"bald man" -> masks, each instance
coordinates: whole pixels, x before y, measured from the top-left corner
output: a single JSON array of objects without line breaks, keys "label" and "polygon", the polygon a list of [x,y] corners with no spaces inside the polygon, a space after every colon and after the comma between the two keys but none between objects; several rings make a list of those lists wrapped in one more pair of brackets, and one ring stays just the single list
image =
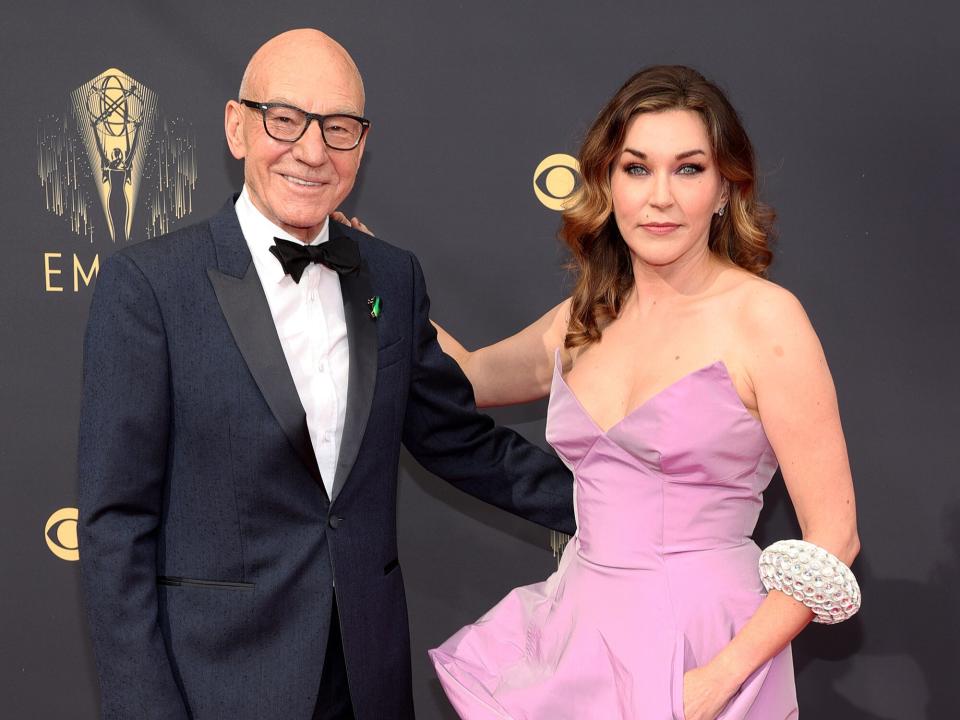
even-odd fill
[{"label": "bald man", "polygon": [[367,136],[362,79],[348,53],[332,39],[315,30],[295,30],[273,38],[255,53],[244,74],[239,97],[225,105],[225,132],[231,153],[244,164],[244,187],[210,220],[122,250],[103,263],[90,311],[85,346],[79,461],[81,574],[98,668],[103,718],[174,718],[376,720],[413,717],[407,615],[396,541],[396,481],[400,442],[428,469],[481,499],[554,529],[573,531],[572,480],[561,463],[476,412],[469,382],[436,343],[421,269],[413,254],[327,219],[354,185]]}]

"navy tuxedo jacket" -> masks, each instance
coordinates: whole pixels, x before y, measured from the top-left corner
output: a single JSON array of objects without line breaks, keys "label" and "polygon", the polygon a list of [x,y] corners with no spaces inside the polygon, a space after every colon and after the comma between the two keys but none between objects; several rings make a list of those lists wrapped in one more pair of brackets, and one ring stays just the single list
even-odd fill
[{"label": "navy tuxedo jacket", "polygon": [[[538,523],[572,533],[572,480],[560,462],[477,412],[469,382],[436,342],[421,270],[414,255],[331,221],[331,236],[344,233],[359,242],[362,270],[340,278],[351,351],[346,419],[331,499],[323,488],[302,409],[259,279],[230,201],[213,219],[124,249],[105,261],[97,281],[86,334],[80,438],[80,551],[83,586],[100,680],[103,718],[309,719],[317,697],[335,585],[349,685],[358,720],[412,718],[408,623],[396,537],[397,468],[401,441],[422,465],[472,495]],[[383,300],[380,318],[372,319],[367,301],[377,294]]]}]

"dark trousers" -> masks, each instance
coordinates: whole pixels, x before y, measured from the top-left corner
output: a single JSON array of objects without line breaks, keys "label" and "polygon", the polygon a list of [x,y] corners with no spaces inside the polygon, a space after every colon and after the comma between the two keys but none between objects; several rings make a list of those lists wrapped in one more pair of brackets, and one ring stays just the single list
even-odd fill
[{"label": "dark trousers", "polygon": [[331,622],[322,674],[317,701],[312,720],[355,720],[348,685],[336,599],[334,598],[332,605]]}]

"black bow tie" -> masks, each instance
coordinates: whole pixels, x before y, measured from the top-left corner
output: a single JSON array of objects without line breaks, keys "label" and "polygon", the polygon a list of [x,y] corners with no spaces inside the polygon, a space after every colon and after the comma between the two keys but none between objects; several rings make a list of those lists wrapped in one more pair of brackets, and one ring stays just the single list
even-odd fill
[{"label": "black bow tie", "polygon": [[290,275],[294,282],[299,283],[303,273],[310,263],[320,263],[341,274],[352,273],[360,267],[361,258],[356,241],[344,236],[338,236],[318,245],[308,245],[279,238],[274,238],[276,244],[268,249],[277,258],[286,274]]}]

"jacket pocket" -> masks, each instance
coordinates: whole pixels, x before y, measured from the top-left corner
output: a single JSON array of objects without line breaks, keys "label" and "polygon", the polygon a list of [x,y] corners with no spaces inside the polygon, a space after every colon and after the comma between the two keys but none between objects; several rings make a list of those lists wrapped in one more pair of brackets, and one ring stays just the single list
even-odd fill
[{"label": "jacket pocket", "polygon": [[409,346],[404,342],[404,338],[400,337],[384,346],[378,347],[377,354],[377,365],[380,370],[397,362],[404,357],[405,354],[409,354]]},{"label": "jacket pocket", "polygon": [[199,587],[216,589],[251,590],[255,588],[255,583],[239,582],[228,582],[170,576],[157,576],[157,583],[160,585],[176,587],[185,586]]}]

